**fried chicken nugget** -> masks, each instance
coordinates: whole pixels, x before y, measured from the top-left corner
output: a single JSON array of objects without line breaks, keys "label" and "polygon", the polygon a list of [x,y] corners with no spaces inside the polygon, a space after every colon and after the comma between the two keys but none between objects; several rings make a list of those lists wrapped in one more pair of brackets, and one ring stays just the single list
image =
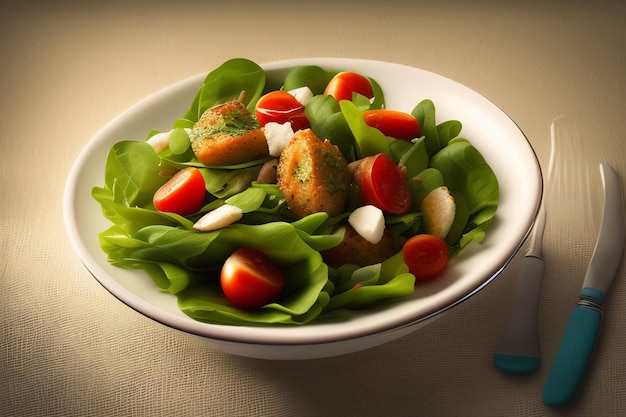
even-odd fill
[{"label": "fried chicken nugget", "polygon": [[288,206],[297,216],[302,217],[318,212],[325,212],[332,216],[338,215],[345,210],[348,202],[349,190],[351,179],[347,166],[347,162],[338,148],[327,140],[323,141],[319,138],[309,129],[305,129],[296,132],[281,154],[277,169],[277,182],[278,186],[285,196]]},{"label": "fried chicken nugget", "polygon": [[341,243],[335,247],[321,252],[325,262],[329,265],[336,268],[344,264],[354,264],[360,266],[366,266],[382,262],[386,259],[394,255],[397,251],[394,240],[390,233],[386,229],[381,240],[375,244],[370,243],[357,233],[352,226],[346,223],[343,227],[345,227],[345,232],[344,237]]},{"label": "fried chicken nugget", "polygon": [[198,160],[206,165],[233,165],[258,159],[269,155],[268,145],[263,131],[256,120],[240,101],[234,100],[210,108],[206,110],[190,132],[191,147]]}]

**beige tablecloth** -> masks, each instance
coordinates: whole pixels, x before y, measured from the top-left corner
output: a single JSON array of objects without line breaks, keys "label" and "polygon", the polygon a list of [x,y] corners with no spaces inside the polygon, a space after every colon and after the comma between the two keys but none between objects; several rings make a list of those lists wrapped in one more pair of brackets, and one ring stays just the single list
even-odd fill
[{"label": "beige tablecloth", "polygon": [[515,377],[500,373],[491,361],[513,298],[521,257],[517,256],[501,276],[479,293],[426,328],[388,344],[345,356],[309,361],[281,362],[242,358],[212,350],[201,341],[147,319],[116,300],[84,268],[69,241],[63,222],[62,197],[66,178],[77,155],[95,133],[121,111],[151,93],[184,78],[214,68],[228,58],[239,56],[262,62],[301,57],[351,57],[389,61],[419,67],[459,81],[492,100],[520,125],[535,149],[541,164],[548,162],[550,121],[563,114],[578,123],[577,141],[586,148],[571,164],[583,166],[607,160],[626,176],[624,113],[626,106],[626,7],[623,2],[477,1],[257,1],[185,1],[0,2],[0,116],[2,136],[0,175],[0,415],[267,416],[551,416],[617,416],[626,414],[625,350],[626,271],[622,265],[609,296],[602,334],[591,368],[576,400],[562,411],[543,406],[541,394],[570,312],[575,304],[594,241],[571,232],[586,230],[584,218],[562,220],[570,208],[557,201],[551,203],[546,239],[547,268],[539,306],[543,366],[531,376]]}]

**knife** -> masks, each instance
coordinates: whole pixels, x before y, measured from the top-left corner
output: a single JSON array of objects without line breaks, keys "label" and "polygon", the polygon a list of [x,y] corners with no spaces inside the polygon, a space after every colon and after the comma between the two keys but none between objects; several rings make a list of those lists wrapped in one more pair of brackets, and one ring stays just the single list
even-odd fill
[{"label": "knife", "polygon": [[523,258],[515,296],[513,302],[510,315],[494,355],[494,362],[497,368],[504,372],[512,374],[528,374],[534,371],[541,365],[541,355],[538,334],[538,307],[545,267],[542,248],[542,242],[546,220],[545,207],[545,201],[542,201],[533,229],[530,248]]},{"label": "knife", "polygon": [[[502,371],[511,374],[529,374],[535,371],[541,365],[541,356],[538,333],[538,307],[544,274],[545,264],[543,253],[543,237],[546,224],[546,190],[544,186],[544,195],[533,228],[529,248],[523,259],[511,310],[505,327],[495,351],[493,358],[495,366]],[[548,169],[548,179],[553,179],[556,162],[556,154],[562,156],[563,152],[557,150],[557,132],[556,125],[558,118],[551,123],[551,148]]]},{"label": "knife", "polygon": [[612,167],[606,163],[601,163],[600,169],[604,191],[604,208],[599,236],[586,273],[578,302],[570,316],[564,335],[543,391],[543,403],[555,407],[565,405],[572,397],[579,387],[587,371],[600,330],[606,296],[621,262],[626,236],[626,229],[622,188],[619,177]]}]

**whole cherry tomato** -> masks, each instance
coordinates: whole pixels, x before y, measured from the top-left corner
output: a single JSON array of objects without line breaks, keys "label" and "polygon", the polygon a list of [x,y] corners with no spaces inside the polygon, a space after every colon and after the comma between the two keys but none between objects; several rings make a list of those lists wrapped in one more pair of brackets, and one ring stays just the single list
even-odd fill
[{"label": "whole cherry tomato", "polygon": [[416,118],[411,114],[399,111],[388,109],[372,109],[363,112],[363,117],[366,124],[379,130],[386,135],[397,139],[410,140],[419,137],[421,132],[421,128]]},{"label": "whole cherry tomato", "polygon": [[305,113],[305,106],[297,100],[294,96],[287,92],[282,90],[277,90],[268,93],[261,97],[256,105],[255,113],[258,121],[261,127],[270,122],[282,123],[290,122],[293,130],[295,131],[308,128],[310,125]]},{"label": "whole cherry tomato", "polygon": [[220,281],[223,292],[233,306],[241,309],[250,310],[259,308],[275,300],[281,293],[285,285],[285,279],[282,271],[265,253],[253,248],[245,247],[237,250],[225,261],[221,271]]},{"label": "whole cherry tomato", "polygon": [[387,214],[397,215],[406,213],[411,208],[412,202],[412,197],[406,176],[400,170],[394,162],[384,154],[382,153],[364,158],[358,166],[354,175],[355,181],[359,188],[359,200],[362,205],[370,204],[377,207]]},{"label": "whole cherry tomato", "polygon": [[204,179],[200,170],[194,167],[188,167],[179,171],[154,193],[153,200],[154,207],[161,212],[166,212],[175,213],[183,216],[192,214],[199,210],[202,206],[206,192],[205,183]]},{"label": "whole cherry tomato", "polygon": [[449,260],[449,251],[448,247],[444,241],[432,235],[426,234],[419,234],[410,238],[404,245],[402,250],[404,261],[409,268],[409,272],[415,276],[417,281],[431,280],[439,276],[446,270]]},{"label": "whole cherry tomato", "polygon": [[355,72],[339,72],[332,78],[326,87],[324,94],[333,96],[337,101],[346,100],[352,100],[353,92],[355,92],[371,99],[374,95],[372,86],[369,80],[364,76]]}]

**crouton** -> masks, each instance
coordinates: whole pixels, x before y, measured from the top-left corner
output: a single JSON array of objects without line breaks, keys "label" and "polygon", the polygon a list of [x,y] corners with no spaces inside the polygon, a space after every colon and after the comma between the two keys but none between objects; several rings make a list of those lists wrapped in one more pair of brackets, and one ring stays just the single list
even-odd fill
[{"label": "crouton", "polygon": [[360,266],[365,266],[379,263],[394,255],[397,251],[394,240],[391,234],[385,229],[382,237],[378,243],[372,244],[356,232],[354,228],[349,224],[345,224],[345,232],[344,237],[341,243],[335,247],[321,252],[324,260],[327,264],[335,268],[345,264],[354,264]]},{"label": "crouton", "polygon": [[259,159],[269,155],[269,150],[263,131],[256,120],[241,102],[234,100],[209,108],[204,113],[192,129],[189,135],[193,152],[199,161],[206,165],[233,165]]},{"label": "crouton", "polygon": [[332,216],[338,215],[345,211],[348,201],[351,178],[347,166],[347,162],[338,148],[327,140],[322,141],[309,129],[297,131],[281,154],[277,168],[277,183],[284,196],[289,207],[297,216],[302,217],[318,212],[325,212]]}]

